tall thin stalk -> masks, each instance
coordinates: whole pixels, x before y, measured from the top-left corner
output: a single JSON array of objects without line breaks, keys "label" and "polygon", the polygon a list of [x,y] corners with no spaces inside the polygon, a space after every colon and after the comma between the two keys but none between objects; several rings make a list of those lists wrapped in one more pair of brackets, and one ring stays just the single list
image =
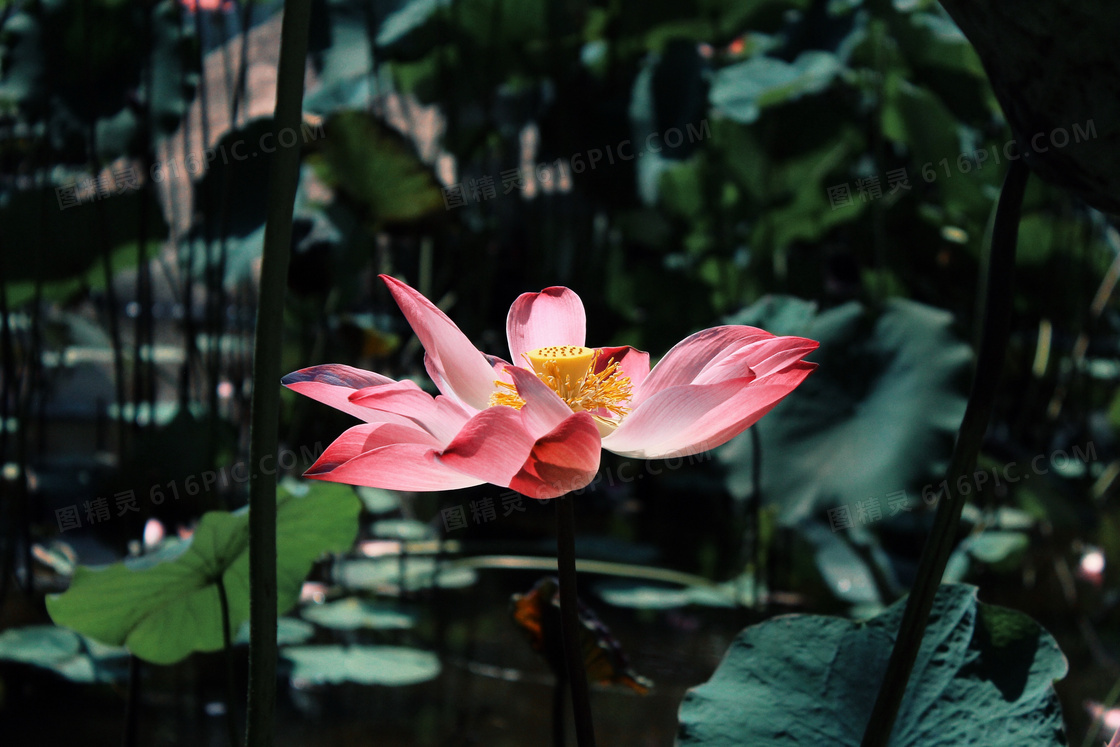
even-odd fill
[{"label": "tall thin stalk", "polygon": [[562,639],[567,671],[567,678],[570,688],[578,747],[594,747],[595,741],[590,703],[589,687],[586,674],[580,637],[580,623],[578,615],[578,599],[576,585],[574,501],[569,495],[557,499],[557,549]]},{"label": "tall thin stalk", "polygon": [[[299,148],[277,148],[270,169],[268,206],[256,324],[250,440],[250,626],[249,677],[246,744],[250,747],[270,747],[274,744],[277,647],[276,473],[258,469],[265,457],[275,458],[278,450],[279,390],[283,311],[292,229],[292,215],[299,176],[300,156]],[[298,131],[301,119],[311,0],[286,0],[282,25],[276,103],[273,125],[275,134],[287,129]]]},{"label": "tall thin stalk", "polygon": [[860,747],[887,747],[922,640],[934,599],[955,543],[965,499],[957,488],[958,480],[973,472],[1001,379],[1013,305],[1013,276],[1020,211],[1029,171],[1020,159],[1010,162],[998,204],[986,255],[986,283],[981,302],[984,313],[975,379],[947,474],[947,489],[939,500],[933,527],[924,547],[915,583],[910,593],[892,653]]}]

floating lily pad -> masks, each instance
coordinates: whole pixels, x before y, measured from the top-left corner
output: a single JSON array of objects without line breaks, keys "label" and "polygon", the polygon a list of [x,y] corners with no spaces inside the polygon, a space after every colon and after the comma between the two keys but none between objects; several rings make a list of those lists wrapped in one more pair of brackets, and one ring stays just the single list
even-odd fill
[{"label": "floating lily pad", "polygon": [[436,534],[432,527],[425,523],[414,519],[387,519],[374,522],[371,528],[371,532],[375,537],[409,541],[420,541],[434,538]]},{"label": "floating lily pad", "polygon": [[[223,647],[221,616],[217,578],[222,578],[228,596],[231,633],[235,633],[249,615],[248,511],[208,513],[203,516],[190,541],[181,543],[164,561],[142,567],[121,562],[101,569],[79,567],[67,592],[47,597],[47,609],[55,622],[108,644],[125,646],[138,657],[156,664],[173,664],[195,651],[214,651]],[[324,553],[348,550],[356,536],[359,505],[353,494],[313,491],[299,499],[281,490],[277,508],[277,606],[281,613],[296,605],[302,583],[315,560]]]},{"label": "floating lily pad", "polygon": [[415,626],[415,615],[403,611],[393,606],[362,599],[352,597],[320,605],[307,605],[301,611],[302,616],[308,620],[325,627],[343,630],[352,630],[362,628],[385,629],[406,629]]},{"label": "floating lily pad", "polygon": [[[313,637],[315,630],[313,625],[305,621],[290,617],[279,617],[277,623],[277,643],[282,646],[300,644]],[[244,621],[234,641],[234,645],[245,645],[249,644],[250,628],[249,621]]]},{"label": "floating lily pad", "polygon": [[293,663],[291,677],[293,681],[301,681],[311,684],[335,684],[346,682],[370,685],[403,686],[431,680],[438,676],[441,670],[439,659],[434,653],[405,647],[383,646],[353,646],[326,645],[292,647],[282,650],[282,656]]},{"label": "floating lily pad", "polygon": [[402,587],[411,592],[436,586],[443,588],[460,588],[470,586],[477,582],[477,572],[468,568],[439,568],[436,559],[427,557],[409,557],[404,559],[403,568],[400,558],[348,559],[335,567],[335,581],[345,587],[375,590]]},{"label": "floating lily pad", "polygon": [[596,588],[596,593],[606,602],[614,606],[626,608],[660,610],[674,609],[690,605],[731,608],[740,605],[750,606],[754,602],[753,579],[745,577],[717,585],[676,588],[639,583],[604,583]]},{"label": "floating lily pad", "polygon": [[[801,744],[859,745],[876,697],[876,687],[888,660],[905,603],[901,601],[867,623],[810,614],[782,616],[742,631],[709,682],[689,691],[680,708],[680,747],[764,747]],[[953,585],[940,588],[925,637],[890,742],[891,747],[1040,747],[1066,745],[1060,703],[1051,683],[1067,674],[1067,664],[1052,636],[1020,612],[977,602],[975,587]]]},{"label": "floating lily pad", "polygon": [[72,681],[84,683],[121,681],[127,677],[128,663],[128,652],[122,647],[106,646],[78,634],[70,630],[52,625],[37,625],[7,630],[0,634],[0,660],[19,662],[51,670]]},{"label": "floating lily pad", "polygon": [[367,512],[375,515],[389,513],[399,509],[401,505],[398,496],[390,490],[360,486],[355,489]]}]

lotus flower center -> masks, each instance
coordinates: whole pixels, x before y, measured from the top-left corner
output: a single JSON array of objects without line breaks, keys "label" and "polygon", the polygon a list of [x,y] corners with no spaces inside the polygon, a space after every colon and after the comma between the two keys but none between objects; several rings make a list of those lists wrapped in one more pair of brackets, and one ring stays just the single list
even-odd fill
[{"label": "lotus flower center", "polygon": [[[599,420],[619,420],[629,412],[628,404],[631,394],[630,378],[623,375],[616,360],[596,370],[600,351],[591,348],[578,346],[549,346],[527,352],[523,355],[539,379],[556,392],[574,412],[588,411]],[[490,397],[490,405],[505,405],[520,409],[524,404],[514,385],[498,381],[499,390]]]},{"label": "lotus flower center", "polygon": [[552,346],[529,351],[525,356],[538,376],[543,378],[553,376],[557,378],[560,387],[557,391],[564,397],[563,389],[570,389],[574,386],[578,387],[583,380],[596,356],[593,348],[572,346]]}]

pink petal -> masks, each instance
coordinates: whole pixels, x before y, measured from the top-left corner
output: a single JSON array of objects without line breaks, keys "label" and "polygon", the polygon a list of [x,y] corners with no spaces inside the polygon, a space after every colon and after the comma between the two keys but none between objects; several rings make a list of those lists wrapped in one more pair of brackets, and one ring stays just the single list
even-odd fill
[{"label": "pink petal", "polygon": [[427,299],[407,285],[387,275],[380,275],[426,350],[425,365],[437,386],[443,394],[456,398],[476,410],[485,409],[495,388],[493,370],[484,356],[446,315]]},{"label": "pink petal", "polygon": [[454,489],[476,485],[482,482],[440,464],[435,458],[438,442],[429,434],[418,428],[387,423],[356,426],[348,430],[332,443],[305,474],[308,478],[401,491],[426,491]]},{"label": "pink petal", "polygon": [[525,293],[518,297],[512,305],[507,318],[507,335],[512,361],[520,365],[525,352],[547,346],[560,345],[583,346],[586,334],[586,319],[583,304],[577,294],[566,287],[548,287],[539,293]]},{"label": "pink petal", "polygon": [[802,359],[820,345],[815,341],[797,337],[770,337],[744,346],[726,356],[714,361],[700,372],[692,383],[697,384],[717,383],[724,380],[746,376],[761,378],[774,372],[782,370]]},{"label": "pink petal", "polygon": [[396,384],[394,380],[379,374],[339,364],[325,364],[300,370],[283,377],[282,384],[292,390],[347,413],[367,422],[390,422],[409,424],[408,420],[402,416],[377,411],[351,402],[348,398],[357,390]]},{"label": "pink petal", "polygon": [[410,380],[358,390],[350,396],[350,402],[375,410],[392,413],[409,419],[433,435],[441,445],[448,443],[472,415],[464,406],[445,396],[433,397]]},{"label": "pink petal", "polygon": [[[635,407],[658,392],[676,386],[700,382],[713,383],[725,378],[739,378],[731,373],[741,374],[748,368],[761,363],[787,345],[798,349],[805,348],[806,353],[817,345],[814,341],[797,338],[778,338],[763,330],[746,326],[731,325],[705,329],[690,336],[673,347],[653,369],[640,387],[635,390],[631,405]],[[724,360],[757,343],[768,343],[778,345],[774,350],[765,345],[756,348],[757,352],[740,359]],[[786,343],[772,343],[780,339],[790,341]],[[721,368],[735,365],[727,371]]]},{"label": "pink petal", "polygon": [[508,366],[506,372],[512,379],[520,396],[526,401],[520,411],[523,424],[530,436],[535,439],[543,436],[551,431],[564,420],[572,415],[572,410],[559,395],[529,370],[514,366]]},{"label": "pink petal", "polygon": [[521,468],[531,452],[534,440],[523,424],[520,412],[510,407],[492,407],[477,414],[465,425],[438,457],[441,464],[483,481],[502,486],[508,486],[511,479]]},{"label": "pink petal", "polygon": [[661,390],[692,383],[705,368],[750,343],[770,338],[770,334],[762,330],[743,326],[722,326],[702,330],[677,343],[655,366],[640,387],[634,393],[633,404],[636,405]]},{"label": "pink petal", "polygon": [[571,413],[554,428],[539,439],[534,439],[525,426],[520,411],[507,407],[493,407],[478,414],[470,421],[437,459],[440,463],[483,481],[517,490],[531,497],[550,498],[586,486],[599,468],[600,441],[594,421],[588,413]]},{"label": "pink petal", "polygon": [[550,433],[535,442],[529,458],[523,467],[510,483],[509,487],[531,498],[544,499],[559,497],[590,484],[599,468],[601,453],[601,441],[596,423],[587,412],[574,413]]},{"label": "pink petal", "polygon": [[636,391],[648,376],[650,371],[649,354],[628,346],[599,348],[600,354],[595,366],[594,372],[596,373],[604,369],[612,362],[618,362],[623,375],[629,377],[632,390]]},{"label": "pink petal", "polygon": [[801,361],[782,371],[757,379],[746,377],[725,380],[717,383],[680,385],[660,390],[633,410],[615,432],[603,439],[603,447],[617,454],[648,459],[688,455],[715,448],[742,432],[768,412],[803,381],[817,365]]}]

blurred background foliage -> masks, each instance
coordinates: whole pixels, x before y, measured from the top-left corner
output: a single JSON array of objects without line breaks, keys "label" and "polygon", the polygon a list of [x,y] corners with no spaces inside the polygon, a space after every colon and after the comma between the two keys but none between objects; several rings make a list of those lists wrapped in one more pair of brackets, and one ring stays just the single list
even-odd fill
[{"label": "blurred background foliage", "polygon": [[[64,590],[75,569],[157,551],[176,534],[187,537],[204,511],[245,505],[244,482],[220,477],[247,459],[249,371],[270,151],[297,146],[304,152],[286,310],[286,370],[334,361],[428,383],[419,346],[376,274],[399,276],[439,304],[484,352],[505,356],[504,314],[519,292],[567,284],[585,301],[590,345],[632,344],[658,357],[691,331],[725,322],[820,339],[819,371],[756,428],[697,464],[632,464],[605,454],[603,478],[580,497],[581,556],[618,565],[586,578],[584,592],[658,689],[646,700],[605,692],[600,739],[607,744],[671,744],[682,692],[709,677],[732,635],[745,624],[791,610],[872,616],[906,593],[963,407],[970,375],[981,248],[1007,159],[1018,153],[974,50],[937,3],[924,0],[314,0],[303,128],[269,142],[281,3],[242,1],[23,0],[0,7],[0,458],[3,483],[0,606],[0,712],[21,738],[52,733],[58,676],[89,700],[90,740],[119,734],[125,676],[119,649],[47,624],[43,595]],[[1054,633],[1072,668],[1059,690],[1074,743],[1086,743],[1120,693],[1120,510],[1117,506],[1120,352],[1115,288],[1120,240],[1108,219],[1059,189],[1031,180],[1021,228],[1014,331],[1002,390],[949,576],[980,585],[982,599],[1024,610]],[[531,588],[530,559],[551,553],[550,508],[534,505],[515,513],[481,488],[442,496],[365,491],[356,548],[317,565],[289,630],[293,667],[281,711],[298,743],[341,744],[364,723],[375,722],[389,744],[517,744],[546,727],[497,707],[512,698],[548,714],[547,670],[521,642],[504,610],[511,591]],[[143,744],[218,744],[223,665],[208,648],[181,664],[144,670]],[[281,467],[296,476],[350,421],[345,415],[291,396],[284,400]],[[1092,120],[1065,126],[1069,147],[1097,135]],[[88,513],[88,502],[108,498],[109,519]],[[362,666],[416,673],[388,681]],[[627,575],[636,566],[665,570],[661,579]],[[456,529],[446,519],[457,506],[469,520]],[[492,499],[496,518],[469,509]],[[133,491],[137,511],[113,499]],[[72,507],[82,526],[63,523]]]}]

